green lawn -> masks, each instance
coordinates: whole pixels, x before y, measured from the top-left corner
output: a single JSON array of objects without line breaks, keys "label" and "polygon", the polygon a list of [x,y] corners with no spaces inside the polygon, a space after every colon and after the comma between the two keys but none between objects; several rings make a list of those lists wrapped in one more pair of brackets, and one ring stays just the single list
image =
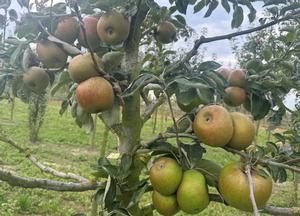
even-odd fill
[{"label": "green lawn", "polygon": [[[0,124],[7,132],[12,137],[17,141],[24,146],[30,147],[34,155],[43,163],[62,171],[78,173],[86,177],[91,177],[92,170],[91,166],[97,162],[100,147],[101,139],[104,128],[99,120],[97,130],[97,144],[96,148],[92,148],[90,144],[91,135],[84,129],[79,128],[74,122],[69,111],[62,116],[58,115],[59,109],[59,105],[53,103],[47,107],[46,118],[40,133],[40,142],[33,144],[28,141],[27,112],[27,106],[17,100],[15,111],[15,117],[13,122],[9,121],[9,105],[4,101],[0,101]],[[0,184],[0,216],[7,216],[30,215],[69,216],[74,213],[83,212],[88,213],[90,208],[90,199],[93,192],[75,193],[63,193],[41,190],[37,189],[33,190],[18,188],[13,188],[2,182]],[[0,141],[0,165],[17,173],[22,176],[29,177],[51,177],[42,173],[35,167],[21,154],[15,149]],[[280,206],[289,206],[292,199],[293,191],[292,183],[286,183],[281,185],[275,184],[274,192],[269,203]],[[251,215],[217,203],[212,202],[206,210],[199,215],[219,216],[238,215]],[[219,163],[223,165],[238,158],[220,149],[213,149],[209,148],[205,158]],[[152,135],[152,121],[150,120],[145,127],[143,131],[143,140],[151,139]],[[109,140],[109,149],[107,154],[116,150],[116,139],[110,133]],[[266,137],[265,131],[261,131],[259,135],[259,140],[263,141]],[[143,202],[150,203],[148,194],[143,198]],[[158,123],[158,130],[162,127]],[[177,215],[185,215],[182,212]],[[165,124],[162,128],[166,128]]]}]

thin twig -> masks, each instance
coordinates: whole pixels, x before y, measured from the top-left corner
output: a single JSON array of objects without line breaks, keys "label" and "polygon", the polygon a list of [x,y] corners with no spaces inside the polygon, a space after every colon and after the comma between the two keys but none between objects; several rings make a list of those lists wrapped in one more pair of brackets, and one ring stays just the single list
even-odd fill
[{"label": "thin twig", "polygon": [[154,110],[158,110],[156,109],[165,102],[166,98],[164,96],[160,96],[157,100],[152,101],[151,103],[147,105],[144,113],[142,116],[142,122],[145,123],[149,118],[150,120],[151,115],[156,111]]},{"label": "thin twig", "polygon": [[[257,159],[257,163],[279,167],[286,169],[288,169],[294,171],[298,173],[300,173],[300,168],[299,168],[295,166],[290,166],[286,164],[279,162],[273,161],[273,159],[267,159],[265,160],[261,159]],[[249,155],[245,153],[228,147],[224,147],[225,150],[234,154],[237,154],[247,159],[250,159],[250,157]]]},{"label": "thin twig", "polygon": [[251,168],[250,164],[247,164],[245,168],[247,169],[245,170],[248,178],[249,187],[251,203],[252,203],[253,211],[254,216],[259,216],[257,205],[255,199],[254,192],[254,188],[253,181],[251,173]]},{"label": "thin twig", "polygon": [[300,161],[300,157],[298,158],[293,159],[283,162],[285,164],[292,164],[299,163]]},{"label": "thin twig", "polygon": [[175,132],[176,142],[178,148],[180,161],[182,162],[183,157],[182,156],[181,142],[179,138],[179,132],[177,122],[175,118],[175,116],[171,101],[170,96],[169,96],[167,91],[164,90],[164,94],[165,93],[168,104],[171,114],[171,115],[174,125]]}]

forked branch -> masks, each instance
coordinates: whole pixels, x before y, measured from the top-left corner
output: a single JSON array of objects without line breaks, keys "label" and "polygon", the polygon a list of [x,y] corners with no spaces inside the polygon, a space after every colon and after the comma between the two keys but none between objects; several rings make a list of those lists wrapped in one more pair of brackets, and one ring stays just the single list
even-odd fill
[{"label": "forked branch", "polygon": [[151,115],[155,112],[156,109],[158,109],[158,107],[164,103],[166,99],[164,96],[160,96],[157,100],[152,101],[148,106],[147,104],[144,114],[142,116],[142,121],[145,123],[149,118],[150,120]]},{"label": "forked branch", "polygon": [[25,178],[15,175],[15,174],[0,167],[0,180],[3,181],[7,182],[9,185],[13,186],[17,186],[25,188],[37,188],[56,191],[64,191],[77,192],[81,192],[90,190],[94,190],[98,188],[103,188],[105,187],[105,183],[94,183],[96,184],[88,183],[84,183],[62,182],[48,179],[34,178]]}]

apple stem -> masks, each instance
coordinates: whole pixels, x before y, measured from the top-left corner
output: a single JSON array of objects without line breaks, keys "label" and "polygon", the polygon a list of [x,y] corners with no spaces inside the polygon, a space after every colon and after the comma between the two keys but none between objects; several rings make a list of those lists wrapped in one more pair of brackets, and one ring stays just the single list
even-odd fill
[{"label": "apple stem", "polygon": [[251,173],[251,168],[250,164],[247,164],[245,168],[246,168],[246,173],[248,178],[250,193],[250,197],[253,208],[253,215],[255,216],[259,216],[259,214],[257,206],[255,199],[254,193],[253,182],[252,176]]}]

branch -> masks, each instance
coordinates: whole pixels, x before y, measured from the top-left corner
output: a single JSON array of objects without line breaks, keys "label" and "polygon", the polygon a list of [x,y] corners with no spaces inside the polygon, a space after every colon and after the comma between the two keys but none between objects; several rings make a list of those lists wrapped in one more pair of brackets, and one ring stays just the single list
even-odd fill
[{"label": "branch", "polygon": [[251,174],[251,168],[250,164],[247,164],[246,167],[246,172],[248,179],[250,193],[250,197],[253,208],[253,212],[254,216],[259,216],[257,205],[255,200],[253,184],[253,180]]},{"label": "branch", "polygon": [[[291,166],[280,162],[277,162],[272,159],[264,159],[266,160],[255,158],[251,158],[254,160],[258,163],[266,165],[269,165],[279,167],[290,170],[295,172],[300,173],[300,167],[295,166]],[[163,133],[161,134],[160,134],[155,138],[143,144],[142,146],[146,148],[150,146],[151,144],[160,140],[171,138],[176,138],[176,134],[174,133]],[[249,155],[245,153],[238,150],[233,149],[225,146],[223,149],[234,154],[237,154],[247,159],[251,159]],[[178,137],[185,138],[189,138],[191,139],[198,140],[198,137],[192,134],[184,133],[178,133]]]},{"label": "branch", "polygon": [[[300,208],[296,207],[285,208],[272,206],[268,205],[267,205],[259,212],[264,213],[266,213],[272,215],[289,216],[299,216],[300,214]],[[217,194],[209,194],[209,197],[210,201],[221,203],[226,205],[226,204],[221,196]]]},{"label": "branch", "polygon": [[262,213],[265,213],[273,215],[286,216],[299,216],[300,214],[300,208],[298,207],[294,207],[286,208],[270,206],[266,206],[262,211]]},{"label": "branch", "polygon": [[295,11],[281,18],[253,28],[228,34],[212,37],[207,37],[201,36],[200,39],[196,40],[194,45],[192,49],[188,52],[184,58],[176,63],[169,67],[167,71],[168,73],[173,71],[179,67],[182,64],[190,60],[193,56],[197,54],[197,51],[200,46],[205,43],[227,39],[231,39],[231,38],[243,35],[252,33],[258,31],[259,31],[277,24],[284,21],[294,18],[294,16],[300,13],[300,10],[295,10]]},{"label": "branch", "polygon": [[[291,170],[295,172],[300,173],[300,168],[295,166],[290,166],[286,164],[274,161],[271,159],[264,160],[262,159],[257,159],[257,163],[268,165],[274,166],[282,168]],[[250,156],[245,153],[242,152],[228,147],[223,147],[225,150],[234,154],[237,154],[245,158],[250,159]]]},{"label": "branch", "polygon": [[37,158],[32,155],[31,154],[29,149],[28,148],[26,149],[20,146],[14,141],[9,138],[5,135],[3,133],[0,128],[0,141],[4,142],[11,145],[12,146],[17,149],[22,153],[37,167],[42,171],[46,173],[52,174],[54,176],[61,178],[68,179],[72,179],[81,182],[88,182],[89,180],[79,175],[72,173],[66,173],[58,171],[50,167],[48,167],[39,162]]},{"label": "branch", "polygon": [[83,192],[81,191],[96,190],[94,189],[105,187],[105,183],[98,183],[94,184],[88,183],[69,183],[51,180],[50,179],[30,178],[26,178],[20,177],[16,175],[11,172],[4,169],[0,167],[0,180],[7,182],[8,184],[12,186],[16,186],[26,188],[39,188],[49,190],[58,191]]},{"label": "branch", "polygon": [[163,96],[160,97],[156,100],[152,101],[147,107],[146,105],[146,109],[143,115],[142,116],[142,122],[144,123],[148,120],[158,107],[164,103],[166,98]]}]

